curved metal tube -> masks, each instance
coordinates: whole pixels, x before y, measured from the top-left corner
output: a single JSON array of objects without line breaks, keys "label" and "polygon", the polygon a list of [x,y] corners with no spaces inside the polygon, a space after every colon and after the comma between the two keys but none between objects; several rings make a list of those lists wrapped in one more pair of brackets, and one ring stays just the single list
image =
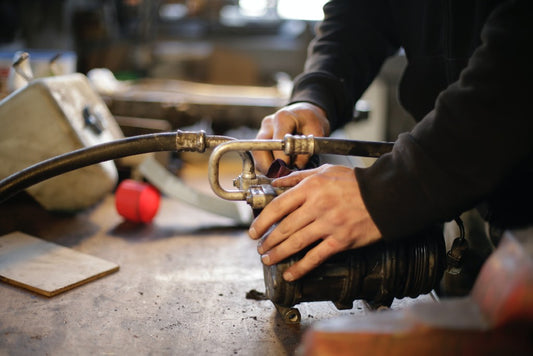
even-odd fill
[{"label": "curved metal tube", "polygon": [[229,200],[246,200],[247,190],[226,190],[221,187],[219,181],[219,162],[222,155],[229,151],[238,151],[243,161],[243,168],[242,179],[251,182],[256,178],[254,163],[250,151],[254,150],[281,151],[288,155],[306,154],[310,155],[320,153],[343,154],[377,157],[392,150],[392,143],[344,140],[325,138],[315,138],[311,136],[298,136],[288,135],[282,140],[246,140],[238,141],[233,138],[224,136],[206,135],[204,131],[188,132],[179,130],[175,132],[168,132],[130,137],[84,148],[57,156],[38,163],[10,176],[0,180],[0,202],[36,183],[69,171],[104,161],[142,153],[162,151],[190,151],[203,153],[206,149],[216,147],[210,158],[209,171],[209,179],[212,189],[219,197]]},{"label": "curved metal tube", "polygon": [[246,200],[249,193],[246,189],[234,190],[226,190],[220,185],[219,178],[219,165],[222,156],[228,152],[232,151],[236,151],[240,153],[243,161],[243,168],[241,178],[250,181],[256,178],[254,163],[250,151],[282,151],[287,155],[296,155],[305,154],[310,155],[323,153],[372,157],[378,157],[392,150],[393,143],[389,142],[377,142],[324,138],[316,138],[311,135],[309,136],[286,135],[283,140],[245,140],[222,142],[215,148],[210,157],[208,171],[208,178],[213,192],[220,197],[227,200]]},{"label": "curved metal tube", "polygon": [[47,179],[77,169],[101,162],[142,153],[165,151],[190,151],[203,153],[207,148],[212,148],[225,142],[235,140],[234,138],[223,136],[207,135],[202,131],[190,132],[178,130],[177,132],[167,132],[129,137],[86,147],[44,160],[0,180],[0,203],[22,190]]},{"label": "curved metal tube", "polygon": [[369,157],[377,158],[392,151],[394,143],[389,142],[350,140],[330,138],[314,138],[314,154],[331,154],[352,156]]},{"label": "curved metal tube", "polygon": [[223,155],[231,151],[235,151],[240,152],[243,159],[242,177],[248,179],[253,179],[256,177],[255,170],[255,166],[251,155],[250,150],[283,150],[283,142],[280,140],[244,140],[240,141],[230,141],[222,143],[215,148],[211,155],[209,160],[208,175],[209,182],[214,193],[220,197],[227,200],[246,200],[247,192],[244,190],[226,190],[220,185],[219,176],[219,164]]},{"label": "curved metal tube", "polygon": [[307,155],[322,154],[329,154],[368,157],[372,157],[377,158],[391,151],[394,144],[393,142],[369,141],[353,140],[323,137],[291,135],[286,135],[283,140],[283,149],[285,154],[290,155],[309,154]]},{"label": "curved metal tube", "polygon": [[225,142],[236,140],[235,138],[230,137],[226,136],[214,135],[207,135],[204,130],[196,131],[187,131],[177,130],[175,140],[175,149],[178,151],[186,151],[203,153],[206,149],[215,147]]}]

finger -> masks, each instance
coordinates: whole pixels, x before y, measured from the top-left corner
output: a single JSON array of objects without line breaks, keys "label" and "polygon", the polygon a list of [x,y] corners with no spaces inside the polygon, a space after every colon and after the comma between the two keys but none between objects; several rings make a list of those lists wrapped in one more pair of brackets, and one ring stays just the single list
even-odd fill
[{"label": "finger", "polygon": [[286,217],[278,224],[266,235],[258,242],[258,253],[262,255],[270,250],[275,246],[281,243],[297,231],[302,229],[313,221],[313,218],[307,213],[302,213],[302,209],[297,209]]},{"label": "finger", "polygon": [[252,151],[252,153],[254,160],[255,164],[255,168],[260,172],[264,174],[268,174],[267,173],[274,160],[274,157],[271,151]]},{"label": "finger", "polygon": [[291,157],[287,155],[281,151],[272,151],[272,152],[274,159],[278,159],[283,161],[289,166],[291,166]]},{"label": "finger", "polygon": [[252,239],[257,239],[266,233],[266,232],[271,226],[280,221],[287,215],[298,208],[305,200],[305,195],[296,189],[294,190],[289,190],[276,197],[269,203],[252,223],[248,231],[249,235]]},{"label": "finger", "polygon": [[310,250],[302,259],[291,266],[284,272],[283,277],[286,281],[290,282],[300,278],[326,261],[330,257],[344,249],[333,237],[328,237],[321,242],[315,247]]},{"label": "finger", "polygon": [[252,223],[248,232],[251,239],[257,239],[263,235],[273,225],[279,222],[289,214],[296,210],[307,200],[308,190],[305,185],[295,186],[300,182],[304,180],[315,173],[317,169],[312,170],[293,172],[289,176],[276,179],[272,182],[273,186],[286,187],[294,187],[286,191],[272,200],[263,210],[260,214]]},{"label": "finger", "polygon": [[[256,169],[262,173],[266,174],[274,159],[274,157],[271,151],[252,151],[252,155],[254,159]],[[256,136],[256,139],[266,139],[264,140],[272,139],[273,133],[273,119],[272,115],[265,117],[262,121],[261,126]]]},{"label": "finger", "polygon": [[295,171],[286,176],[274,179],[271,184],[276,187],[291,187],[296,185],[302,181],[306,178],[318,172],[316,167],[315,169],[304,170],[300,171]]},{"label": "finger", "polygon": [[[298,129],[298,119],[293,113],[288,110],[281,110],[276,113],[274,118],[273,131],[273,139],[283,139],[286,134],[293,134],[297,133]],[[273,154],[274,158],[283,160],[285,163],[290,164],[291,162],[291,157],[287,155],[282,151],[274,151]]]},{"label": "finger", "polygon": [[277,112],[274,119],[275,123],[273,125],[273,139],[283,139],[286,134],[291,133],[297,133],[298,129],[298,125],[297,116],[286,110],[282,110]]},{"label": "finger", "polygon": [[282,242],[265,253],[261,255],[262,262],[266,265],[270,265],[275,264],[297,253],[324,236],[317,232],[320,231],[319,224],[316,222],[312,222],[296,232]]},{"label": "finger", "polygon": [[294,165],[299,169],[304,169],[309,161],[310,157],[309,155],[298,155],[296,158],[295,162],[294,160]]}]

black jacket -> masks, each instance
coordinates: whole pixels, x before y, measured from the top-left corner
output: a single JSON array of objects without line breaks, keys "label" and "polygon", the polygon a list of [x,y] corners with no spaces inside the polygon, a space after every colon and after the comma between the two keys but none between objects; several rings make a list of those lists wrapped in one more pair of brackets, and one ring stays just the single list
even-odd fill
[{"label": "black jacket", "polygon": [[412,131],[399,136],[392,153],[382,156],[372,167],[355,170],[366,207],[385,238],[392,239],[413,233],[433,223],[449,221],[464,211],[477,206],[491,223],[502,228],[516,227],[533,223],[533,112],[530,108],[533,97],[533,1],[447,0],[416,0],[396,1],[374,0],[332,0],[324,6],[325,17],[310,47],[305,70],[295,81],[291,102],[306,101],[320,105],[326,112],[334,130],[351,119],[355,102],[376,76],[385,59],[403,48],[408,62],[399,87],[400,102],[418,122]]}]

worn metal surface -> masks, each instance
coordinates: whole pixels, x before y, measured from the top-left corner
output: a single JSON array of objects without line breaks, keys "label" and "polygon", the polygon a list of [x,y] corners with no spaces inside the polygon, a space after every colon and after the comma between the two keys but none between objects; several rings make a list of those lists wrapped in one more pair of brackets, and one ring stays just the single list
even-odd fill
[{"label": "worn metal surface", "polygon": [[318,355],[323,356],[354,355],[353,349],[357,349],[357,355],[448,355],[452,354],[465,355],[533,355],[533,227],[518,230],[505,232],[500,243],[484,264],[470,294],[466,296],[442,299],[440,303],[413,305],[402,310],[390,311],[357,318],[341,318],[323,321],[314,324],[306,333],[300,349],[302,355],[311,356]]},{"label": "worn metal surface", "polygon": [[[102,354],[235,355],[289,355],[294,353],[303,332],[312,322],[342,315],[360,316],[368,312],[360,301],[351,310],[339,311],[329,302],[305,303],[298,306],[302,316],[301,325],[285,325],[271,302],[246,299],[246,293],[253,289],[264,292],[263,273],[255,242],[249,239],[243,227],[235,227],[230,219],[216,216],[174,200],[163,199],[160,211],[151,225],[138,226],[125,223],[115,211],[111,196],[94,208],[72,216],[52,215],[26,199],[19,199],[0,205],[0,234],[19,230],[119,264],[119,272],[52,298],[45,298],[6,284],[0,284],[0,355],[55,354]],[[189,184],[208,189],[205,167],[197,170],[195,174],[183,177]],[[411,300],[405,299],[393,304],[392,308],[400,308]]]},{"label": "worn metal surface", "polygon": [[176,80],[147,79],[127,84],[112,94],[101,93],[108,106],[114,115],[162,119],[168,121],[174,129],[193,124],[202,118],[210,118],[214,128],[220,128],[222,132],[230,128],[242,126],[259,127],[261,119],[275,111],[286,103],[287,97],[275,87],[264,87],[229,85],[218,85]]},{"label": "worn metal surface", "polygon": [[307,249],[277,264],[264,267],[266,294],[271,301],[284,307],[290,307],[305,301],[332,301],[338,309],[351,309],[355,300],[363,299],[375,308],[390,306],[395,297],[400,298],[407,296],[414,297],[431,292],[438,285],[445,267],[445,253],[443,236],[439,226],[396,243],[387,243],[381,242],[354,250],[345,251],[329,258],[321,265],[297,281],[289,283],[284,280],[282,276],[286,269],[302,258]]}]

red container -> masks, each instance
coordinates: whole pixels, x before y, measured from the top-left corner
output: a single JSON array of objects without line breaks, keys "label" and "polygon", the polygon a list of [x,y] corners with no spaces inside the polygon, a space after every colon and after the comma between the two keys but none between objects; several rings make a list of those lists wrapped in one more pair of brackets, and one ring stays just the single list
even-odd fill
[{"label": "red container", "polygon": [[118,213],[126,219],[133,222],[140,223],[150,223],[159,210],[160,198],[160,194],[154,187],[148,184],[129,179],[126,179],[120,183],[115,193],[115,205]]}]

